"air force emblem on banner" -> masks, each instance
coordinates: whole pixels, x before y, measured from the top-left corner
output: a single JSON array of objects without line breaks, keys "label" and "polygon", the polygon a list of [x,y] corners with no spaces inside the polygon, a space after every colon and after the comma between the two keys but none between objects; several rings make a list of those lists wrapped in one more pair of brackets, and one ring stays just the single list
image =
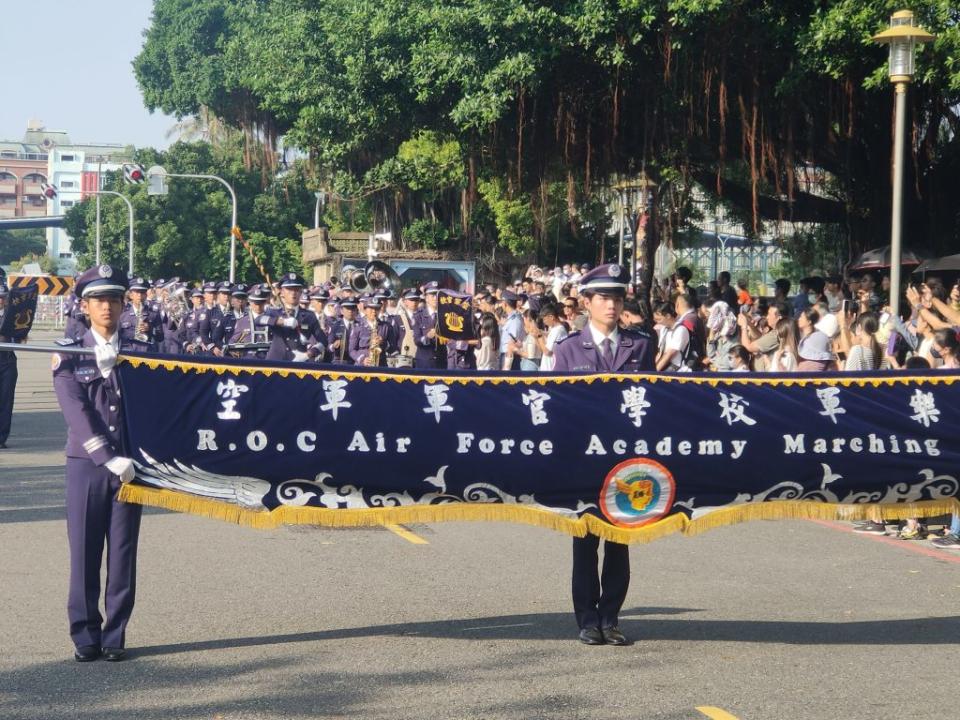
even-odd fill
[{"label": "air force emblem on banner", "polygon": [[600,507],[605,517],[613,524],[625,527],[638,527],[659,520],[672,508],[675,492],[675,483],[672,475],[661,463],[645,458],[635,458],[621,463],[614,467],[606,477],[600,495]]}]

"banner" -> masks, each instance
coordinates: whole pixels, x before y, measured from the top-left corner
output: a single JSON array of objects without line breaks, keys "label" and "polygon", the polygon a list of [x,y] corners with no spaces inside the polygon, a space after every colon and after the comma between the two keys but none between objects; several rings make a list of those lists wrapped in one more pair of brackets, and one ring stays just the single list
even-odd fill
[{"label": "banner", "polygon": [[420,374],[412,370],[350,371],[335,367],[189,360],[129,354],[119,363],[127,451],[137,464],[137,480],[123,488],[120,498],[265,528],[291,522],[345,527],[448,520],[503,520],[529,523],[580,536],[590,533],[621,542],[645,542],[680,530],[688,534],[753,518],[863,518],[876,507],[889,519],[944,514],[957,509],[960,450],[960,374],[840,373],[808,375],[686,374]]},{"label": "banner", "polygon": [[2,320],[0,324],[0,336],[13,342],[21,342],[27,337],[31,329],[35,317],[38,294],[38,288],[35,283],[24,287],[11,287],[7,296]]},{"label": "banner", "polygon": [[441,338],[448,341],[465,341],[475,339],[474,317],[472,307],[472,296],[443,288],[438,294],[437,335]]}]

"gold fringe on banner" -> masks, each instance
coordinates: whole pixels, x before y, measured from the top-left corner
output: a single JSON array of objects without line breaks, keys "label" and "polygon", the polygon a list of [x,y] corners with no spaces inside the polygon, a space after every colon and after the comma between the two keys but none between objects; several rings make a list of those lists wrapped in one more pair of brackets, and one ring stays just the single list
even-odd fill
[{"label": "gold fringe on banner", "polygon": [[593,534],[603,539],[625,544],[647,543],[680,532],[690,537],[714,528],[755,520],[798,519],[839,520],[864,520],[879,515],[889,520],[930,517],[960,512],[960,503],[954,498],[898,504],[867,504],[847,505],[805,501],[771,501],[720,508],[692,521],[682,514],[672,515],[652,524],[636,528],[617,527],[592,514],[575,520],[547,511],[522,505],[457,503],[361,509],[336,509],[283,506],[272,511],[254,511],[220,501],[162,489],[128,484],[122,486],[118,496],[121,501],[156,507],[211,518],[258,529],[271,529],[286,525],[311,525],[335,528],[356,528],[398,524],[462,521],[511,522],[541,527],[577,537]]},{"label": "gold fringe on banner", "polygon": [[601,373],[554,376],[550,377],[529,373],[486,375],[475,373],[459,375],[403,373],[392,374],[370,371],[346,371],[337,366],[312,366],[292,368],[263,365],[229,365],[211,361],[186,359],[170,360],[120,355],[120,359],[134,367],[161,368],[172,371],[237,375],[244,374],[278,375],[282,377],[294,376],[301,379],[308,377],[384,382],[443,383],[454,385],[480,385],[484,384],[533,385],[545,386],[555,384],[606,382],[635,382],[697,384],[705,384],[712,387],[746,385],[793,386],[890,386],[908,384],[951,385],[960,379],[960,374],[944,372],[929,376],[918,376],[893,373],[883,376],[847,376],[823,377],[819,372],[808,376],[769,378],[730,372],[726,377],[703,377],[693,373],[636,374],[620,373]]}]

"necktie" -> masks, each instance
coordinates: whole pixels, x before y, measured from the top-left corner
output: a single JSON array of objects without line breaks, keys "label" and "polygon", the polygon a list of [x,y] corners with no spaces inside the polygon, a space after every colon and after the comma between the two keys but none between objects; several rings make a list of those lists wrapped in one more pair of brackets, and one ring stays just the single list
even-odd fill
[{"label": "necktie", "polygon": [[344,361],[347,354],[347,347],[349,343],[350,336],[351,330],[351,323],[345,323],[344,333],[340,350],[340,360]]},{"label": "necktie", "polygon": [[604,369],[610,371],[613,369],[614,358],[613,351],[612,340],[609,338],[605,338],[601,343],[601,353],[604,366],[605,365]]}]

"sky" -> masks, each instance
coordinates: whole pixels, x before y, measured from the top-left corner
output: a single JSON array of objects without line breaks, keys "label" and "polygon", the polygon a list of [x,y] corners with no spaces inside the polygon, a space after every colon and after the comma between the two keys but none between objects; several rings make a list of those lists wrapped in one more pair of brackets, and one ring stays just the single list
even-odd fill
[{"label": "sky", "polygon": [[144,31],[149,24],[153,0],[46,0],[42,3],[0,0],[0,46],[7,64],[0,90],[0,140],[21,141],[29,119],[36,118],[48,129],[66,131],[74,143],[95,142],[130,144],[140,147],[166,148],[175,138],[164,137],[177,120],[158,111],[151,115],[145,107],[130,64],[142,47]]}]

